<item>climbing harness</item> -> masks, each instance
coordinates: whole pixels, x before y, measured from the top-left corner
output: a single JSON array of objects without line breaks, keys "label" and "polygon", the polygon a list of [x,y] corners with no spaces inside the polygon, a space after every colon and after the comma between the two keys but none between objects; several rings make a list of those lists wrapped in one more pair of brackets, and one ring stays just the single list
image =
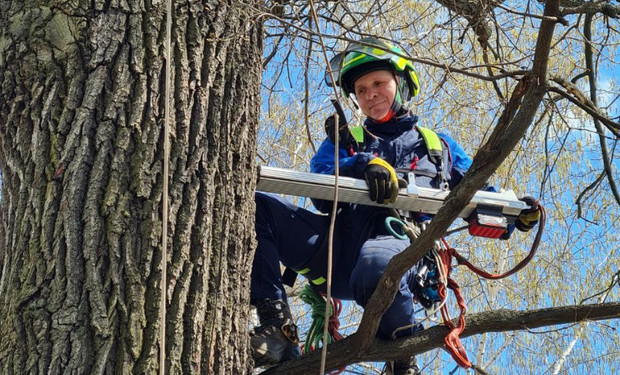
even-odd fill
[{"label": "climbing harness", "polygon": [[[446,162],[451,160],[449,148],[444,143],[436,132],[430,129],[416,124],[415,127],[422,138],[428,155],[428,159],[435,167],[438,172],[434,173],[417,169],[420,160],[416,155],[409,168],[396,168],[396,171],[402,174],[407,174],[413,172],[414,175],[425,176],[432,178],[438,178],[440,181],[439,186],[442,191],[448,190],[450,177]],[[351,144],[342,145],[347,151],[350,157],[359,149],[363,149],[366,143],[366,136],[368,133],[363,126],[347,127],[352,136]],[[344,116],[342,108],[336,100],[331,100],[339,116]],[[333,143],[334,141],[330,136],[328,132],[328,136]]]},{"label": "climbing harness", "polygon": [[[541,213],[539,226],[535,238],[528,255],[507,272],[500,274],[492,274],[475,266],[448,244],[445,237],[435,243],[435,247],[430,251],[431,257],[427,254],[424,259],[434,259],[438,275],[426,274],[426,279],[437,276],[437,301],[431,298],[422,305],[434,314],[438,309],[441,313],[443,324],[450,330],[444,340],[445,348],[459,366],[465,368],[470,368],[472,365],[460,340],[460,335],[465,328],[466,303],[459,286],[451,277],[452,264],[452,258],[456,259],[458,265],[464,265],[478,275],[488,279],[501,279],[516,273],[528,264],[534,256],[540,243],[546,221],[546,210],[537,200],[531,209],[539,209]],[[396,238],[414,240],[418,234],[413,229],[413,225],[400,219],[396,211],[392,210],[392,216],[385,219],[385,225],[389,232]],[[446,305],[447,295],[447,289],[452,290],[460,311],[457,323],[453,323]],[[427,283],[423,286],[433,292],[434,289],[432,283]],[[410,328],[409,326],[394,330],[393,337],[400,330]],[[430,309],[438,301],[439,305],[434,310]],[[428,267],[423,261],[421,268]],[[422,293],[432,294],[427,291]],[[420,296],[416,297],[420,300]]]}]

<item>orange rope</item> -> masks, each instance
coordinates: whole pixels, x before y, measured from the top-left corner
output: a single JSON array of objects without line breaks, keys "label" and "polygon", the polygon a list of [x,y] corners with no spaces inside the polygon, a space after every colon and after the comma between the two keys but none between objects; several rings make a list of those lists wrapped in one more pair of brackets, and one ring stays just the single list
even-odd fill
[{"label": "orange rope", "polygon": [[500,279],[511,275],[519,271],[529,263],[535,254],[540,243],[546,220],[546,212],[543,206],[536,202],[536,204],[541,212],[540,224],[529,254],[512,269],[502,274],[492,274],[477,267],[472,264],[459,254],[455,249],[450,247],[444,238],[441,239],[444,246],[439,249],[438,253],[441,259],[441,265],[437,265],[443,267],[447,280],[447,285],[439,284],[438,293],[442,301],[446,299],[446,286],[453,291],[458,305],[460,309],[460,313],[457,326],[452,321],[445,303],[440,309],[444,323],[448,327],[450,331],[444,340],[446,349],[458,365],[464,368],[470,368],[472,365],[460,340],[460,334],[465,330],[465,321],[464,316],[466,312],[466,303],[461,293],[459,285],[450,277],[452,257],[456,258],[457,262],[466,266],[475,273],[487,279]]},{"label": "orange rope", "polygon": [[546,221],[546,212],[543,206],[536,201],[536,204],[541,212],[541,216],[540,221],[534,242],[533,243],[529,254],[512,269],[502,274],[492,274],[477,267],[472,264],[454,250],[452,249],[453,254],[458,263],[466,266],[476,274],[487,279],[501,279],[511,275],[517,272],[527,265],[533,258],[540,244]]},{"label": "orange rope", "polygon": [[[445,248],[441,248],[438,252],[442,262],[440,266],[444,268],[444,272],[447,278],[447,288],[451,289],[456,297],[457,303],[460,309],[460,313],[457,325],[454,325],[451,319],[447,307],[445,303],[440,309],[444,323],[450,331],[444,340],[446,349],[458,365],[464,368],[470,368],[472,365],[460,340],[460,335],[465,328],[465,323],[466,303],[461,293],[459,285],[450,277],[451,269],[451,260],[455,249],[448,247],[445,240],[443,240]],[[443,300],[446,298],[446,287],[440,282],[438,290],[439,297]]]},{"label": "orange rope", "polygon": [[333,312],[328,321],[328,331],[332,338],[336,341],[342,340],[344,337],[338,330],[340,326],[339,316],[342,310],[342,304],[341,299],[331,298],[332,310]]}]

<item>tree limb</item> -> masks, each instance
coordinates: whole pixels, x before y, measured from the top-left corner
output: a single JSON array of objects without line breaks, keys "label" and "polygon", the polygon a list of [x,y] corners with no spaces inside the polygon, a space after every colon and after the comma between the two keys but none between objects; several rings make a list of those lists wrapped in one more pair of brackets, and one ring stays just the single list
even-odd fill
[{"label": "tree limb", "polygon": [[[502,64],[484,65],[467,67],[466,69],[451,66],[447,64],[437,62],[432,60],[398,53],[391,51],[391,53],[409,60],[416,63],[427,65],[439,68],[451,73],[458,73],[470,77],[491,82],[510,77],[517,77],[526,73],[526,71],[522,70],[507,71],[503,73],[489,77],[484,75],[469,71],[471,69],[490,66],[491,67],[497,67]],[[300,33],[299,37],[308,39],[314,36],[318,36],[317,32],[277,17],[270,15],[272,19],[275,19],[283,25]],[[357,40],[343,36],[333,35],[325,33],[322,33],[322,37],[326,39],[331,39],[340,40],[346,42],[356,42],[362,45],[367,45],[375,47],[374,45],[366,44],[362,41]],[[503,65],[509,65],[512,63],[507,63]],[[364,35],[360,33],[355,33],[359,35]]]},{"label": "tree limb", "polygon": [[508,12],[513,14],[531,18],[535,18],[543,20],[546,19],[551,21],[558,22],[565,26],[568,26],[568,22],[564,19],[561,17],[552,17],[538,16],[540,15],[525,12],[521,12],[511,9],[500,4],[497,4],[497,8],[498,7]]},{"label": "tree limb", "polygon": [[564,7],[561,11],[561,15],[578,14],[587,14],[591,15],[599,13],[603,14],[612,18],[620,18],[620,7],[606,2],[592,2],[584,2],[581,5],[572,7]]},{"label": "tree limb", "polygon": [[577,205],[577,217],[586,220],[586,221],[594,223],[594,222],[590,220],[583,216],[583,212],[582,201],[587,193],[596,189],[600,183],[606,176],[606,172],[604,170],[597,178],[580,193],[574,203]]},{"label": "tree limb", "polygon": [[437,0],[438,3],[457,14],[466,19],[476,34],[479,42],[484,49],[490,46],[488,42],[492,34],[492,30],[490,18],[494,6],[496,6],[495,1],[463,0]]},{"label": "tree limb", "polygon": [[[467,337],[484,333],[528,330],[555,325],[620,318],[620,302],[599,304],[579,305],[540,309],[527,311],[501,310],[483,312],[470,315],[466,317],[466,328],[460,337]],[[401,360],[433,349],[442,348],[444,344],[444,338],[448,330],[445,326],[434,326],[411,337],[395,340],[382,340],[374,339],[367,351],[359,353],[354,348],[357,333],[341,341],[329,344],[326,371],[359,362],[384,361]],[[265,375],[283,375],[287,374],[314,375],[318,373],[320,362],[320,351],[315,351],[295,360],[290,361],[261,373]]]}]

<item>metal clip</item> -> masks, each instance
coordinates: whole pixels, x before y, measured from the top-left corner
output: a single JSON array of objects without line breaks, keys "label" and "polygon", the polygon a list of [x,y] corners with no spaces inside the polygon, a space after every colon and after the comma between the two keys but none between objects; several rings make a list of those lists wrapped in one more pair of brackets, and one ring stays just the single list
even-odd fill
[{"label": "metal clip", "polygon": [[407,178],[408,178],[407,194],[411,197],[416,198],[419,196],[419,190],[416,184],[415,179],[415,174],[412,172],[408,172]]}]

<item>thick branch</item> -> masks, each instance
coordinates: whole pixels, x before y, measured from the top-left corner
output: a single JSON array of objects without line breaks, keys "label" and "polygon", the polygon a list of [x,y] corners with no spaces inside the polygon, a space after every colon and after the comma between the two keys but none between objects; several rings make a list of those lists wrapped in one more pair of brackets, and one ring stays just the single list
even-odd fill
[{"label": "thick branch", "polygon": [[620,131],[614,128],[619,125],[618,124],[604,115],[597,107],[592,107],[581,101],[579,97],[574,95],[557,87],[549,87],[549,91],[559,94],[561,96],[577,106],[590,115],[592,118],[597,120],[604,124],[611,133],[620,138]]},{"label": "thick branch", "polygon": [[[478,313],[467,316],[466,321],[466,328],[461,337],[467,337],[484,333],[529,330],[561,324],[568,324],[586,321],[594,321],[620,318],[620,302],[602,304],[580,305],[541,309],[528,311],[500,310]],[[329,345],[328,355],[326,367],[327,371],[358,362],[385,361],[402,359],[434,349],[443,347],[445,335],[448,329],[444,326],[435,326],[421,332],[410,338],[386,341],[375,339],[367,352],[358,353],[354,350],[355,334],[341,341]],[[313,375],[318,373],[320,362],[320,352],[313,352],[299,359],[285,363],[262,373],[264,375],[304,374]]]},{"label": "thick branch", "polygon": [[606,2],[593,2],[587,1],[580,5],[572,7],[564,7],[561,11],[561,15],[578,14],[589,14],[591,15],[599,13],[603,14],[612,18],[620,18],[620,7]]},{"label": "thick branch", "polygon": [[[449,195],[444,204],[427,229],[408,249],[394,257],[390,262],[366,308],[353,346],[361,353],[367,351],[377,331],[380,319],[393,300],[400,279],[406,270],[413,266],[433,245],[444,233],[477,191],[483,187],[490,177],[511,152],[518,142],[522,138],[532,121],[546,90],[547,63],[555,23],[546,20],[542,22],[536,47],[533,68],[530,74],[526,75],[515,88],[503,114],[488,141],[475,156],[471,167],[462,181]],[[558,13],[558,0],[548,2],[545,8],[545,15],[551,17]]]}]

